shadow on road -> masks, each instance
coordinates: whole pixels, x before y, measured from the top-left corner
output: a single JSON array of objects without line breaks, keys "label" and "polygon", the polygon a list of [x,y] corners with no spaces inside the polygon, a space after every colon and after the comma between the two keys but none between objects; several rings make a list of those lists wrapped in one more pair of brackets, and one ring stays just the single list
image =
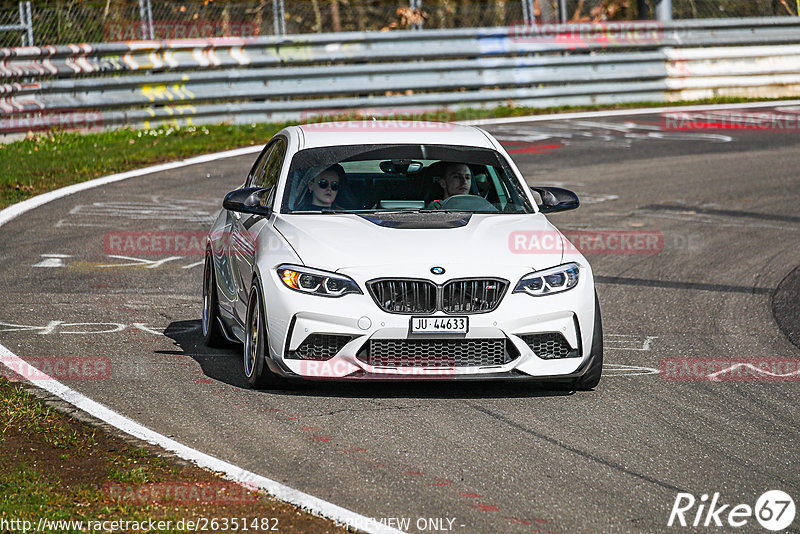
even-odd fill
[{"label": "shadow on road", "polygon": [[[337,382],[322,379],[288,384],[280,389],[263,390],[265,394],[289,396],[360,398],[468,398],[474,399],[489,398],[507,398],[569,396],[575,392],[549,389],[544,383],[529,381],[515,381],[431,380],[401,380],[373,382]],[[206,347],[199,328],[200,320],[173,321],[165,331],[164,335],[173,340],[180,351],[156,351],[160,354],[183,355],[193,358],[200,366],[204,375],[211,379],[239,388],[250,389],[242,370],[241,345],[223,349],[214,349]]]}]

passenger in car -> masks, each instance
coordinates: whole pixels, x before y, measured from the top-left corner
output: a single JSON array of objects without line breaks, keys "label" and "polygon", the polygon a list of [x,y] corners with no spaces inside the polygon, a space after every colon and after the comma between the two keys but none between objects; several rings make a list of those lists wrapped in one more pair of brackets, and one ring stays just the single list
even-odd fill
[{"label": "passenger in car", "polygon": [[324,170],[311,179],[308,183],[308,191],[303,196],[296,209],[300,211],[309,211],[327,209],[332,208],[336,200],[340,188],[344,183],[346,174],[342,166],[338,164],[334,164]]}]

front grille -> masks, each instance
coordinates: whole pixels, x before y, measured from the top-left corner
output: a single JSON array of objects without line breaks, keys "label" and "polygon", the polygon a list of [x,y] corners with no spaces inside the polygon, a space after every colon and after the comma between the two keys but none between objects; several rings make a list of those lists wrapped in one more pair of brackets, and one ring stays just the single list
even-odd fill
[{"label": "front grille", "polygon": [[508,285],[506,281],[498,279],[467,279],[451,281],[444,285],[442,291],[442,310],[446,313],[476,313],[492,311],[497,307]]},{"label": "front grille", "polygon": [[523,340],[539,358],[546,359],[553,359],[579,357],[581,353],[576,349],[572,349],[566,339],[559,333],[551,332],[553,333],[530,334],[520,336]]},{"label": "front grille", "polygon": [[465,279],[449,281],[440,287],[428,280],[406,279],[385,279],[368,282],[367,287],[374,300],[382,310],[391,313],[414,314],[430,314],[438,311],[467,314],[493,311],[499,304],[508,286],[508,281],[501,279],[487,278],[485,279]]},{"label": "front grille", "polygon": [[330,359],[338,353],[353,337],[347,336],[327,334],[312,334],[306,338],[296,350],[292,351],[287,351],[287,359],[318,360],[322,361]]},{"label": "front grille", "polygon": [[381,367],[451,368],[456,367],[499,366],[510,362],[517,357],[518,353],[511,342],[504,338],[494,338],[490,339],[371,339],[357,356],[359,360],[369,365]]},{"label": "front grille", "polygon": [[368,283],[368,288],[377,304],[385,311],[392,313],[432,313],[436,310],[437,292],[437,286],[428,280],[399,279],[397,280],[380,280]]}]

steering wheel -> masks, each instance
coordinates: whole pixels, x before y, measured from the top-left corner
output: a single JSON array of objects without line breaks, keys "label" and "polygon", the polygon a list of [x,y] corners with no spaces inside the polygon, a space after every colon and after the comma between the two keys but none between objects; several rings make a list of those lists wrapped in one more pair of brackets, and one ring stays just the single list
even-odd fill
[{"label": "steering wheel", "polygon": [[466,211],[498,211],[498,209],[487,200],[479,196],[468,194],[462,195],[454,195],[443,201],[439,201],[437,208],[443,210]]}]

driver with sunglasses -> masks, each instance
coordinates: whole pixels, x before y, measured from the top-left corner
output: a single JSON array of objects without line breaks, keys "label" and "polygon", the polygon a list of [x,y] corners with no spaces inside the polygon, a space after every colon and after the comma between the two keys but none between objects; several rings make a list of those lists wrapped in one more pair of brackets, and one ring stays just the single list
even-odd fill
[{"label": "driver with sunglasses", "polygon": [[342,166],[338,164],[334,164],[324,170],[308,182],[308,189],[309,193],[301,204],[299,209],[303,211],[314,211],[332,208],[337,196],[340,185],[344,182],[345,172]]}]

